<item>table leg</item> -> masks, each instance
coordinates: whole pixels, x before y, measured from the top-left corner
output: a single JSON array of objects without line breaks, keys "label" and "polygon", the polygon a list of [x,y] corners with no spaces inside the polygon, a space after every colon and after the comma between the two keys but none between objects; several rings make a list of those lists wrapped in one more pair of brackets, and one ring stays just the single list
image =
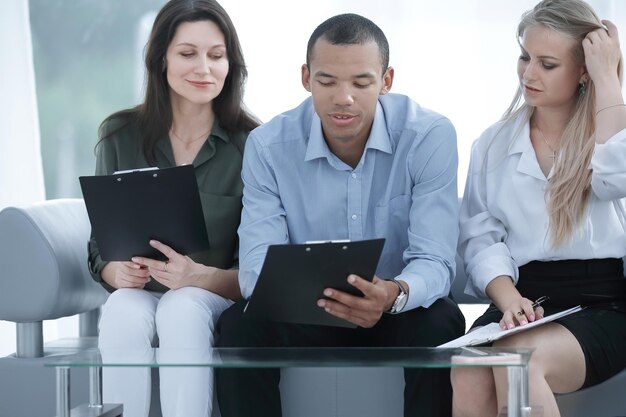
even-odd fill
[{"label": "table leg", "polygon": [[56,417],[121,417],[123,414],[123,406],[120,404],[111,404],[103,405],[102,400],[101,375],[101,367],[89,367],[89,404],[84,404],[70,410],[70,368],[61,366],[56,368],[56,378],[57,408]]},{"label": "table leg", "polygon": [[528,366],[512,366],[507,367],[508,381],[508,406],[507,417],[531,417],[531,409],[529,403],[528,372]]},{"label": "table leg", "polygon": [[69,367],[56,367],[56,374],[57,412],[57,417],[70,417],[70,371]]},{"label": "table leg", "polygon": [[89,367],[89,407],[94,408],[102,408],[103,405],[102,400],[101,372],[101,367],[97,366]]}]

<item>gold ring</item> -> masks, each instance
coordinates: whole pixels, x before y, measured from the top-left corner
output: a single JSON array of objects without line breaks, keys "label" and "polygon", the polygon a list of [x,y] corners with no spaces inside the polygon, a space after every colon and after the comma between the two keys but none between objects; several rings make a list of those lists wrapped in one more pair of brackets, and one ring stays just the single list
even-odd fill
[{"label": "gold ring", "polygon": [[167,272],[167,267],[168,263],[166,260],[164,263],[163,272]]},{"label": "gold ring", "polygon": [[520,316],[524,315],[524,312],[523,311],[519,311],[518,310],[517,315]]}]

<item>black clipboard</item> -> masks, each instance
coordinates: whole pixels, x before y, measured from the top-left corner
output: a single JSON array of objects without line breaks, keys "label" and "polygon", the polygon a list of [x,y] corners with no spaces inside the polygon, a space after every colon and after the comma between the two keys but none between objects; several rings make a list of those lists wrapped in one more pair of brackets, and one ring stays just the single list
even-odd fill
[{"label": "black clipboard", "polygon": [[172,168],[140,170],[101,176],[81,176],[79,179],[94,237],[98,244],[102,259],[106,261],[128,261],[134,256],[142,256],[165,261],[165,256],[149,245],[149,239],[155,239],[171,247],[179,253],[188,255],[209,249],[209,242],[195,172],[192,164]]},{"label": "black clipboard", "polygon": [[371,281],[374,277],[385,239],[373,239],[371,240],[280,245],[270,245],[255,287],[245,310],[245,315],[251,318],[284,322],[347,327],[355,328],[354,324],[326,313],[323,309],[317,306],[316,301],[323,297],[324,288],[333,288],[357,295],[363,295],[346,281],[348,274],[355,274]]}]

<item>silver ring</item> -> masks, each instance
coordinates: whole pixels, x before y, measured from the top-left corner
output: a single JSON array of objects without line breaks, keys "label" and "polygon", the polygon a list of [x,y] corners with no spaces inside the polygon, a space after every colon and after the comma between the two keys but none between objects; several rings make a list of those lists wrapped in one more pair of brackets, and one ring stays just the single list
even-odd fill
[{"label": "silver ring", "polygon": [[166,260],[164,263],[163,272],[167,272],[167,267],[168,263]]},{"label": "silver ring", "polygon": [[518,311],[517,314],[519,316],[523,316],[524,314],[524,312],[522,311]]}]

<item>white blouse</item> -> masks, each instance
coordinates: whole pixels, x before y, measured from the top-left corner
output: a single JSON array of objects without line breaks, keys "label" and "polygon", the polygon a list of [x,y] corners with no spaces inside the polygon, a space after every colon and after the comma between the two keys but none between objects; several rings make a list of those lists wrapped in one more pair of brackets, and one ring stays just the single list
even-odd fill
[{"label": "white blouse", "polygon": [[486,130],[473,145],[467,181],[460,213],[460,231],[459,252],[469,279],[465,289],[465,293],[481,298],[487,298],[485,290],[489,282],[500,275],[508,275],[517,283],[518,267],[535,260],[546,261],[571,259],[622,258],[626,253],[626,129],[617,133],[604,144],[596,144],[591,163],[592,175],[592,192],[584,219],[570,241],[557,248],[552,247],[548,231],[549,217],[547,211],[545,190],[548,182],[539,165],[530,138],[530,132],[527,116],[522,115],[508,122],[498,122]]}]

